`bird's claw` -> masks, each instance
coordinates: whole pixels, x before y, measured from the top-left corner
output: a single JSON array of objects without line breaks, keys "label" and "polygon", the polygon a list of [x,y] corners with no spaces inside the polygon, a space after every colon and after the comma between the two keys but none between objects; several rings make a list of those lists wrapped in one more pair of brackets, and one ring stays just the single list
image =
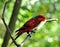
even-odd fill
[{"label": "bird's claw", "polygon": [[35,33],[35,31],[32,31],[32,33]]},{"label": "bird's claw", "polygon": [[27,35],[31,37],[31,35],[29,34]]}]

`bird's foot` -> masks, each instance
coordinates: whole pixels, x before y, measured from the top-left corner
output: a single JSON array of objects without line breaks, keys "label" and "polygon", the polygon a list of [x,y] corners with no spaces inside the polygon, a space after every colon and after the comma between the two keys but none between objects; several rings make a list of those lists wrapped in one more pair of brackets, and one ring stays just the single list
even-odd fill
[{"label": "bird's foot", "polygon": [[38,29],[36,28],[33,30],[36,31]]},{"label": "bird's foot", "polygon": [[34,34],[37,29],[36,27],[32,32],[33,32]]},{"label": "bird's foot", "polygon": [[29,33],[27,36],[31,37],[31,35]]},{"label": "bird's foot", "polygon": [[35,33],[35,31],[32,31],[32,33]]}]

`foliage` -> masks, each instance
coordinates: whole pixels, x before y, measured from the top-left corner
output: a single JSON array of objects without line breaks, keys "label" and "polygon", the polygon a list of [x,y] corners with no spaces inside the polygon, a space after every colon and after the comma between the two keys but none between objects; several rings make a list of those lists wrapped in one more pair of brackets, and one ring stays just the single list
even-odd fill
[{"label": "foliage", "polygon": [[[60,35],[60,30],[59,32],[60,28],[60,20],[59,22],[60,18],[60,0],[23,0],[21,6],[20,10],[19,11],[18,18],[16,22],[15,30],[19,28],[27,21],[31,18],[34,17],[39,14],[43,14],[48,18],[58,18],[58,21],[56,21],[50,22],[45,24],[44,27],[43,27],[34,34],[33,35],[25,44],[23,47],[57,47],[60,45],[58,44],[60,40],[59,35],[60,37],[59,33]],[[6,22],[8,24],[10,19],[11,13],[12,12],[15,0],[12,0],[8,5],[5,13],[6,17],[5,16]],[[5,29],[1,20],[0,18],[1,23],[0,21],[0,41],[1,39],[0,45],[0,47],[3,41],[3,37],[5,32]],[[0,15],[1,17],[3,7],[5,0],[0,0],[0,13],[1,11]],[[23,35],[19,37],[16,41],[18,42],[16,43],[20,43],[26,36],[26,34],[23,34]],[[16,34],[14,31],[13,35],[15,38],[15,34]],[[15,45],[10,46],[12,47]],[[10,39],[10,41],[11,41],[11,40]]]}]

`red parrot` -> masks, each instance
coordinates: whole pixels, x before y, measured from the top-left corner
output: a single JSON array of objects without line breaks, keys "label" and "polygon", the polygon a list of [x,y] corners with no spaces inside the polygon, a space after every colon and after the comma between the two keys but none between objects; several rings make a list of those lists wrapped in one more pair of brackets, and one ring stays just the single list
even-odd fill
[{"label": "red parrot", "polygon": [[41,14],[37,16],[33,18],[32,18],[25,23],[21,28],[16,31],[17,33],[18,31],[17,36],[15,39],[15,40],[21,35],[26,32],[27,32],[28,35],[30,31],[31,33],[33,28],[34,29],[37,25],[38,27],[38,24],[41,24],[39,23],[43,21],[47,18],[42,14]]}]

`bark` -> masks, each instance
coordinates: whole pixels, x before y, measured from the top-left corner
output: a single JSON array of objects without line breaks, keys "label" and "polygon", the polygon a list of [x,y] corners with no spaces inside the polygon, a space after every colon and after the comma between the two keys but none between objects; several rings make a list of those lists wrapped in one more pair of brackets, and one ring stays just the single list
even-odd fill
[{"label": "bark", "polygon": [[[21,7],[21,0],[16,0],[15,5],[14,3],[14,8],[12,12],[11,18],[8,26],[12,32],[13,32],[15,25],[16,19],[17,21],[17,16],[19,11],[20,5]],[[7,47],[10,37],[8,31],[8,29],[5,34],[4,39],[2,46],[3,47]]]}]

